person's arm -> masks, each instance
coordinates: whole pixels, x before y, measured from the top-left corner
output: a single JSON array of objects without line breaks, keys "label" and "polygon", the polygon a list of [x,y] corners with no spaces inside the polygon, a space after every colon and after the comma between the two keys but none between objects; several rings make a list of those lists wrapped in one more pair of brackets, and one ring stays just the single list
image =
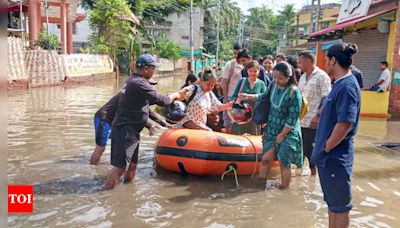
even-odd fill
[{"label": "person's arm", "polygon": [[240,79],[238,83],[232,96],[232,100],[235,100],[238,96],[239,91],[243,82],[243,80],[246,80],[243,78],[241,79]]},{"label": "person's arm", "polygon": [[277,135],[276,140],[277,143],[280,144],[282,143],[284,139],[287,135],[295,126],[298,121],[300,121],[300,114],[302,102],[302,99],[301,94],[299,89],[296,89],[293,93],[291,97],[289,99],[291,109],[290,110],[285,122],[285,126],[281,132]]},{"label": "person's arm", "polygon": [[222,104],[218,106],[217,107],[217,111],[220,112],[224,111],[228,109],[232,108],[232,107],[234,103],[234,101],[231,101],[225,104]]},{"label": "person's arm", "polygon": [[323,75],[319,81],[319,88],[321,89],[321,93],[322,97],[319,105],[317,108],[317,112],[312,118],[310,124],[310,128],[314,129],[317,128],[319,121],[320,116],[321,108],[322,103],[326,96],[330,93],[331,89],[331,83],[330,79],[328,75]]},{"label": "person's arm", "polygon": [[159,116],[161,115],[159,115],[150,109],[149,112],[149,118],[160,125],[160,126],[165,127],[167,125],[165,121],[163,121],[161,117]]},{"label": "person's arm", "polygon": [[240,97],[245,101],[257,101],[259,96],[260,96],[265,93],[267,88],[264,82],[261,81],[261,83],[257,83],[257,86],[260,86],[259,92],[255,94],[251,94],[243,93],[239,94],[239,98]]},{"label": "person's arm", "polygon": [[373,85],[378,86],[384,83],[386,81],[382,79],[381,79],[376,83]]},{"label": "person's arm", "polygon": [[140,86],[142,93],[143,97],[149,100],[149,104],[151,105],[154,104],[161,106],[169,105],[174,100],[180,98],[180,94],[177,92],[173,93],[169,95],[162,95],[153,88],[150,84],[146,83],[141,83]]},{"label": "person's arm", "polygon": [[231,63],[232,64],[230,61],[228,65],[228,63],[224,66],[223,75],[222,84],[221,82],[222,91],[224,99],[224,103],[227,103],[228,99],[228,93],[229,81],[231,76],[230,74],[232,65],[231,67]]},{"label": "person's arm", "polygon": [[346,88],[338,94],[335,107],[337,115],[337,122],[331,135],[328,139],[325,145],[325,150],[327,153],[331,152],[334,148],[342,142],[351,130],[353,126],[357,121],[358,115],[359,114],[358,109],[359,98],[356,91],[351,88]]},{"label": "person's arm", "polygon": [[145,127],[148,129],[150,129],[152,125],[148,120],[145,124]]},{"label": "person's arm", "polygon": [[331,135],[327,141],[325,145],[325,152],[329,153],[329,152],[339,144],[341,143],[344,138],[345,138],[352,128],[352,123],[348,122],[338,122],[335,126],[333,131]]}]

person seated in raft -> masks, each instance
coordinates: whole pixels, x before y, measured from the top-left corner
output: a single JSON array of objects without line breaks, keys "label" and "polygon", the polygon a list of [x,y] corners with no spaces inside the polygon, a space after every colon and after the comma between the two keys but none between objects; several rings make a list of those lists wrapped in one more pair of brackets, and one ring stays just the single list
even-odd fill
[{"label": "person seated in raft", "polygon": [[187,113],[185,117],[179,122],[172,127],[177,128],[187,128],[191,129],[212,130],[207,125],[207,114],[214,112],[219,112],[224,111],[232,107],[233,101],[226,104],[222,104],[217,98],[212,91],[216,82],[216,76],[214,72],[210,69],[205,69],[204,72],[200,72],[199,75],[200,80],[198,84],[191,85],[182,89],[180,92],[181,94],[185,94],[184,100],[188,100],[191,96],[195,90],[195,87],[197,87],[195,96],[192,99],[187,106]]},{"label": "person seated in raft", "polygon": [[[259,74],[260,66],[258,62],[254,60],[251,60],[246,67],[248,73],[248,77],[240,79],[232,97],[235,99],[238,98],[237,103],[243,101],[249,104],[254,111],[256,102],[258,96],[264,93],[266,89],[265,83],[261,80],[257,78]],[[233,129],[233,134],[240,135],[245,134],[260,135],[262,134],[261,129],[261,125],[258,125],[252,121],[248,122],[250,123],[240,125],[234,122]]]}]

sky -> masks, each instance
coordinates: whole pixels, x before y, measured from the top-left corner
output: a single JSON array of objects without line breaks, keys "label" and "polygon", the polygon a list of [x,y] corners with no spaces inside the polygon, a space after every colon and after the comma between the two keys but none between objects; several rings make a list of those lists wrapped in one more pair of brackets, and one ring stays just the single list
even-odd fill
[{"label": "sky", "polygon": [[[263,5],[273,9],[276,13],[286,4],[295,4],[295,9],[300,9],[304,6],[308,4],[311,4],[311,0],[232,0],[238,3],[238,5],[242,10],[245,14],[249,14],[246,11],[250,8],[255,7],[259,7]],[[341,0],[321,0],[321,4],[332,3],[340,3],[343,1]],[[315,1],[316,5],[317,1]]]}]

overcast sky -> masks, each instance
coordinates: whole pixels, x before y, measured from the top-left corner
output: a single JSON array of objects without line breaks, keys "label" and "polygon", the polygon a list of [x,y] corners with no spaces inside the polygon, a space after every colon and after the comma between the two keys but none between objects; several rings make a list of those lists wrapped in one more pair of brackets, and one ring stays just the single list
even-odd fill
[{"label": "overcast sky", "polygon": [[[264,5],[268,7],[273,9],[276,13],[286,4],[295,4],[296,9],[299,9],[308,4],[311,4],[311,0],[232,0],[238,3],[238,5],[242,10],[245,14],[249,14],[246,11],[250,8],[254,7],[258,7]],[[341,0],[321,0],[321,4],[330,3],[340,3],[343,1]],[[317,2],[316,0],[315,3]]]}]

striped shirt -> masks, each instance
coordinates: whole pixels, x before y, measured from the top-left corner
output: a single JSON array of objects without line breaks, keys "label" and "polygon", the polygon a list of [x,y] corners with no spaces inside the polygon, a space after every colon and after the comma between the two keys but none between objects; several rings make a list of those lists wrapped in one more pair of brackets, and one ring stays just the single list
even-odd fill
[{"label": "striped shirt", "polygon": [[307,80],[307,74],[305,73],[301,76],[298,85],[302,95],[307,99],[309,106],[309,110],[305,117],[301,121],[301,127],[305,128],[309,128],[312,118],[318,113],[318,109],[321,102],[322,98],[328,95],[331,90],[331,81],[328,75],[322,70],[317,67],[316,66],[314,70]]}]

